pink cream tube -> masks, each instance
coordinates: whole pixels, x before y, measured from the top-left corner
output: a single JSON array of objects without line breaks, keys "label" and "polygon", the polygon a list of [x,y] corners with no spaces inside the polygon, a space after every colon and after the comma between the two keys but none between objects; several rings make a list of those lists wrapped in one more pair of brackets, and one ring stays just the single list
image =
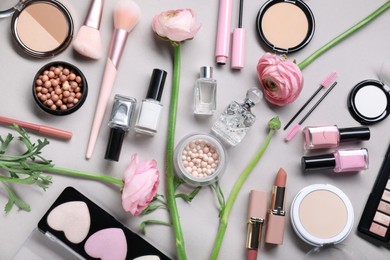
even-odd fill
[{"label": "pink cream tube", "polygon": [[232,10],[232,6],[233,0],[220,0],[219,5],[218,23],[217,34],[215,54],[216,60],[217,63],[222,65],[226,64],[229,54],[230,48],[231,28]]}]

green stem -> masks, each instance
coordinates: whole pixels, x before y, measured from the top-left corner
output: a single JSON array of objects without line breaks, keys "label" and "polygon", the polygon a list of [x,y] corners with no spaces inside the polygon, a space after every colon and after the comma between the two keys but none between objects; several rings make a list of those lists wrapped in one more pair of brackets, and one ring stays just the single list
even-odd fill
[{"label": "green stem", "polygon": [[[33,162],[24,162],[27,164],[31,164],[32,166],[28,167],[35,170],[44,172],[48,173],[52,173],[62,175],[87,179],[94,180],[116,184],[121,186],[122,189],[123,184],[123,180],[105,175],[101,174],[84,172],[70,169],[62,168],[51,165],[44,165],[46,164],[39,165],[39,163]],[[0,167],[4,166],[10,168],[16,169],[19,168],[23,169],[24,166],[22,166],[17,162],[1,162]],[[5,179],[0,179],[3,181],[8,181]],[[12,178],[16,180],[18,179]],[[18,181],[13,181],[16,182]]]},{"label": "green stem", "polygon": [[335,38],[330,41],[322,47],[317,50],[312,54],[304,60],[298,64],[298,67],[302,70],[306,67],[312,62],[324,53],[349,36],[366,25],[377,17],[385,11],[390,7],[390,1],[388,1],[368,16],[355,25],[344,32]]},{"label": "green stem", "polygon": [[173,166],[176,122],[178,103],[179,88],[180,78],[181,58],[180,51],[180,43],[173,44],[174,50],[174,58],[173,81],[172,86],[170,106],[168,126],[168,132],[166,148],[166,165],[167,191],[167,202],[171,220],[176,240],[176,248],[178,259],[182,260],[186,259],[186,254],[183,234],[181,226],[180,219],[176,202],[175,195],[174,170]]},{"label": "green stem", "polygon": [[266,138],[264,143],[261,147],[259,151],[257,152],[243,171],[237,180],[230,194],[225,207],[224,208],[221,215],[219,225],[217,236],[210,259],[212,260],[217,259],[223,240],[225,232],[227,227],[228,219],[235,201],[241,188],[249,175],[260,159],[267,148],[276,130],[272,129],[271,128]]}]

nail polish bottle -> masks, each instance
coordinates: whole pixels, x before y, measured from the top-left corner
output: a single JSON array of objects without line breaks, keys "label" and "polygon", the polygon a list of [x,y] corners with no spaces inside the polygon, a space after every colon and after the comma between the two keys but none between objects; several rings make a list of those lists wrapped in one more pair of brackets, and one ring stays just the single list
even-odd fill
[{"label": "nail polish bottle", "polygon": [[163,90],[167,73],[166,71],[158,69],[154,69],[152,74],[148,92],[145,99],[142,102],[140,110],[138,116],[135,128],[136,132],[148,135],[153,135],[157,132],[159,120],[163,105],[160,103]]},{"label": "nail polish bottle", "polygon": [[195,86],[194,101],[194,114],[201,115],[211,115],[215,112],[216,108],[216,101],[217,81],[213,77],[213,68],[209,66],[202,66],[200,69],[200,78],[196,80]]},{"label": "nail polish bottle", "polygon": [[239,103],[235,101],[232,101],[214,124],[211,129],[213,133],[226,143],[231,146],[235,146],[241,142],[249,129],[254,123],[256,119],[255,115],[251,113],[251,108],[261,100],[262,96],[262,92],[257,88],[253,88],[247,91],[247,95],[243,103]]},{"label": "nail polish bottle", "polygon": [[350,172],[363,170],[368,168],[369,158],[368,151],[365,147],[360,149],[338,150],[333,153],[329,154],[318,155],[310,156],[303,156],[301,162],[303,170],[326,169],[333,169],[333,171],[337,173],[344,172]]},{"label": "nail polish bottle", "polygon": [[136,99],[120,95],[115,95],[114,102],[111,113],[110,118],[108,125],[111,129],[105,155],[105,159],[109,160],[118,161],[119,159],[123,141],[126,133],[130,130],[133,121],[135,108],[136,108]]},{"label": "nail polish bottle", "polygon": [[355,141],[362,141],[370,139],[370,129],[367,127],[361,127],[339,128],[336,126],[320,126],[316,127],[305,127],[303,131],[304,139],[304,148],[307,150],[338,147],[342,142]]}]

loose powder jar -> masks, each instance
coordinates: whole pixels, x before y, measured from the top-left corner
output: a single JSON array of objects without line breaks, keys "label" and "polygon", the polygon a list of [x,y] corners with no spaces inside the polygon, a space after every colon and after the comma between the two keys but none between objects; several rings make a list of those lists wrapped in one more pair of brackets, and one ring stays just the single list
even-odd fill
[{"label": "loose powder jar", "polygon": [[205,134],[191,134],[181,140],[175,149],[174,158],[174,163],[176,174],[184,180],[187,184],[194,186],[205,186],[213,183],[220,179],[226,167],[226,152],[220,141],[211,135]]}]

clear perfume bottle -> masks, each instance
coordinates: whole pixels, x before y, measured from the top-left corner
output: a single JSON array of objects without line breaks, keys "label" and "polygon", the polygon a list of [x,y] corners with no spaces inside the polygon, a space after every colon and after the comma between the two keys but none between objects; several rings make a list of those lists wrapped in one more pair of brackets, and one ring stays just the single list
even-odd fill
[{"label": "clear perfume bottle", "polygon": [[202,66],[200,69],[200,78],[196,81],[195,85],[194,102],[194,114],[201,115],[211,115],[215,112],[216,108],[216,101],[217,81],[212,77],[213,72],[213,68],[209,66]]},{"label": "clear perfume bottle", "polygon": [[251,108],[261,100],[262,96],[262,92],[257,88],[253,88],[249,90],[248,89],[246,97],[243,103],[239,103],[235,101],[231,102],[226,109],[212,127],[212,132],[219,137],[228,144],[232,146],[235,146],[241,142],[249,129],[254,123],[256,119],[255,115],[252,115]]}]

